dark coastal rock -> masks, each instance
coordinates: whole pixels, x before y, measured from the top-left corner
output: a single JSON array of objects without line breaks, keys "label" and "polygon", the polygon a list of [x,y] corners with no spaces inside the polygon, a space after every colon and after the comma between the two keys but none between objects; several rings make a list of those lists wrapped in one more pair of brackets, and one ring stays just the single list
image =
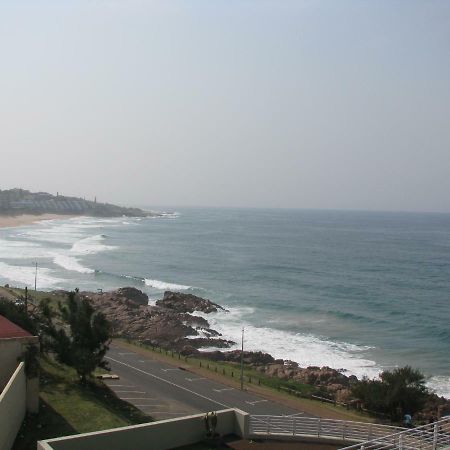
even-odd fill
[{"label": "dark coastal rock", "polygon": [[[272,363],[276,360],[268,353],[260,352],[244,351],[244,364],[258,365],[258,366]],[[232,362],[239,363],[241,360],[241,350],[234,350],[232,351],[223,352],[219,351],[209,352],[205,351],[201,353],[206,357],[218,361]]]},{"label": "dark coastal rock", "polygon": [[211,338],[199,337],[197,338],[193,338],[189,339],[189,343],[196,348],[207,347],[229,348],[230,346],[235,344],[235,342],[228,340],[220,338]]},{"label": "dark coastal rock", "polygon": [[192,313],[195,311],[200,311],[206,313],[216,312],[219,310],[226,310],[219,305],[210,301],[209,299],[204,299],[195,295],[176,292],[166,291],[162,300],[158,300],[156,303],[158,306],[173,310],[182,313]]},{"label": "dark coastal rock", "polygon": [[[235,343],[219,338],[220,333],[212,329],[205,318],[192,315],[186,311],[197,310],[212,311],[212,308],[222,308],[208,300],[189,295],[180,308],[169,308],[160,300],[158,305],[148,305],[148,298],[146,294],[134,287],[126,287],[109,292],[82,292],[78,294],[89,300],[95,309],[102,312],[111,324],[113,335],[117,337],[124,337],[175,350],[186,348],[217,347],[226,348]],[[168,296],[169,303],[179,296]]]},{"label": "dark coastal rock", "polygon": [[148,299],[149,301],[147,294],[146,294],[140,290],[133,287],[125,287],[121,288],[119,288],[116,292],[118,296],[121,296],[134,302],[141,305],[148,305]]}]

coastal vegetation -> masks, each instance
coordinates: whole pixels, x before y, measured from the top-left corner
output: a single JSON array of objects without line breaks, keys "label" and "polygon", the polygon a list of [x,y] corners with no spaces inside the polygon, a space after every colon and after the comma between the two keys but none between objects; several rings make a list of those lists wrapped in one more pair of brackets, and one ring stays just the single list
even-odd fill
[{"label": "coastal vegetation", "polygon": [[97,367],[108,369],[107,363],[104,359],[110,339],[111,327],[103,314],[94,310],[87,298],[77,298],[78,291],[69,292],[66,303],[59,302],[59,316],[70,329],[66,331],[65,327],[54,323],[55,313],[49,306],[49,300],[42,301],[40,307],[43,320],[45,324],[45,332],[42,337],[45,341],[45,347],[53,351],[58,361],[74,368],[78,374],[83,384]]},{"label": "coastal vegetation", "polygon": [[397,368],[391,371],[385,371],[380,374],[380,378],[372,380],[365,378],[353,385],[352,393],[354,397],[359,399],[365,404],[367,408],[389,415],[392,421],[400,421],[405,414],[413,415],[420,411],[425,405],[427,399],[430,395],[425,385],[426,380],[424,375],[419,370],[406,366],[401,368]]}]

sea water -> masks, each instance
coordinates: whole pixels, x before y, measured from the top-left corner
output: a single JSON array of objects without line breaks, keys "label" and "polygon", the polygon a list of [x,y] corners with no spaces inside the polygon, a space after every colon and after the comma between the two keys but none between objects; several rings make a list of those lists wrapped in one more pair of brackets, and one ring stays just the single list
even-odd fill
[{"label": "sea water", "polygon": [[429,377],[428,384],[440,394],[450,397],[450,214],[388,213],[293,210],[229,209],[181,209],[158,218],[78,218],[44,221],[31,226],[0,229],[0,283],[33,288],[37,261],[37,288],[44,290],[60,289],[105,290],[132,285],[148,293],[151,304],[167,290],[186,292],[209,298],[230,310],[208,315],[211,325],[226,337],[240,344],[241,330],[245,328],[245,349],[266,351],[279,358],[295,360],[301,365],[330,366],[358,376],[376,377],[380,371],[407,364],[420,369]]}]

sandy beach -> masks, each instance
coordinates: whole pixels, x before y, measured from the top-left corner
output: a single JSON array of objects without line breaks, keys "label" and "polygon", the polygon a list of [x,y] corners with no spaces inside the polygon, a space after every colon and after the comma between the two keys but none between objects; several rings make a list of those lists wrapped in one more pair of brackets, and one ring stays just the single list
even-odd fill
[{"label": "sandy beach", "polygon": [[67,219],[76,216],[72,215],[48,214],[36,215],[26,214],[21,215],[13,216],[0,216],[0,228],[14,227],[32,224],[43,220],[62,219]]}]

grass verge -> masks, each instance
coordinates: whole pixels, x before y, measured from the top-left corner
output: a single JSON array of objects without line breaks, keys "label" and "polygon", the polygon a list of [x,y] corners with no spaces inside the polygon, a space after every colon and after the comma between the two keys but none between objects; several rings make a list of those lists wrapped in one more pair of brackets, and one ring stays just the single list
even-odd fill
[{"label": "grass verge", "polygon": [[47,358],[41,358],[40,398],[40,411],[38,415],[28,415],[25,420],[15,442],[13,450],[36,449],[36,441],[67,435],[95,431],[148,422],[153,420],[150,416],[146,415],[132,405],[118,398],[109,388],[97,379],[82,387],[74,370]]}]

